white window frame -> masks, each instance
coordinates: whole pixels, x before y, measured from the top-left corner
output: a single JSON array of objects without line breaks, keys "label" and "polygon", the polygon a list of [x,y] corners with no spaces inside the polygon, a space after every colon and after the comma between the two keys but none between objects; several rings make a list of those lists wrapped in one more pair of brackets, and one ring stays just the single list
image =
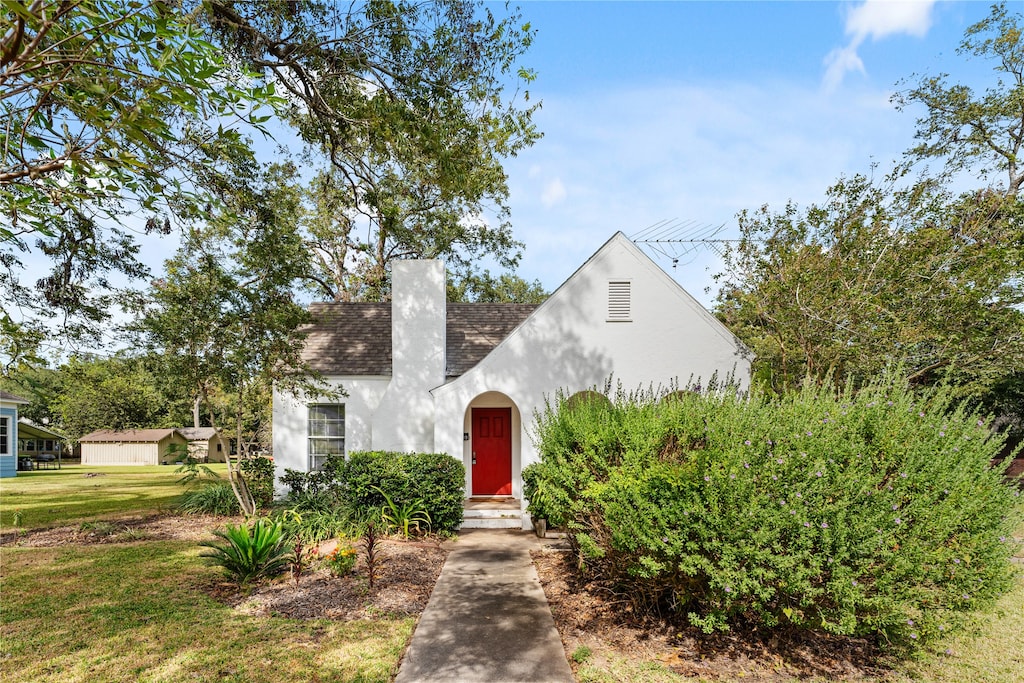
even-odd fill
[{"label": "white window frame", "polygon": [[[312,403],[307,405],[307,461],[308,471],[320,471],[329,455],[345,456],[345,403]],[[318,419],[315,413],[317,408],[335,408],[339,409],[340,417]],[[334,442],[332,449],[330,442]]]},{"label": "white window frame", "polygon": [[5,456],[13,455],[12,441],[13,431],[11,427],[12,421],[10,417],[3,415],[0,419],[0,455]]}]

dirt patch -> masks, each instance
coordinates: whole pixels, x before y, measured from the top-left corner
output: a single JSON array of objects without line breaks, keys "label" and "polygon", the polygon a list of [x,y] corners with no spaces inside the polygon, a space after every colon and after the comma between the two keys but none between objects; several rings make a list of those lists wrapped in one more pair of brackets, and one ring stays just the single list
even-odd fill
[{"label": "dirt patch", "polygon": [[795,678],[821,678],[833,681],[875,681],[889,671],[880,664],[880,653],[872,643],[863,639],[837,637],[796,631],[764,633],[753,630],[743,631],[735,629],[725,634],[706,635],[694,628],[664,620],[638,619],[632,612],[628,602],[581,580],[574,570],[571,553],[547,548],[533,552],[533,559],[568,657],[581,646],[589,648],[596,664],[610,653],[619,658],[637,661],[659,661],[678,675],[716,680],[789,681]]},{"label": "dirt patch", "polygon": [[241,524],[241,517],[222,517],[207,515],[150,515],[109,518],[72,525],[22,531],[5,530],[0,536],[0,545],[14,545],[26,547],[52,547],[75,544],[83,545],[151,540],[183,540],[196,541],[214,538],[212,531],[229,523]]},{"label": "dirt patch", "polygon": [[364,560],[361,556],[353,574],[343,577],[333,577],[327,569],[316,568],[303,574],[297,583],[290,576],[257,585],[248,592],[240,590],[235,584],[219,580],[199,587],[222,601],[233,606],[240,612],[251,615],[280,616],[298,619],[326,619],[344,621],[369,618],[382,615],[419,615],[425,607],[448,553],[437,544],[428,542],[384,541],[373,589],[370,588]]}]

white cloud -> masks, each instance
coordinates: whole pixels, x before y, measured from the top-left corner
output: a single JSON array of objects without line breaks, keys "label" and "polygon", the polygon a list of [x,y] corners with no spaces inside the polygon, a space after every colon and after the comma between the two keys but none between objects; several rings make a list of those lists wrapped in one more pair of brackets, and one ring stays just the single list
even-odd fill
[{"label": "white cloud", "polygon": [[824,59],[826,70],[823,82],[826,92],[834,91],[841,83],[846,74],[855,71],[865,74],[865,68],[857,50],[867,38],[878,40],[896,35],[925,36],[932,25],[932,11],[936,0],[866,0],[861,4],[854,7],[846,15],[845,32],[851,39],[845,47],[833,49]]},{"label": "white cloud", "polygon": [[555,178],[546,184],[541,194],[541,203],[546,208],[550,208],[560,203],[566,198],[567,194],[566,189],[560,178]]},{"label": "white cloud", "polygon": [[864,3],[852,9],[847,16],[845,32],[860,43],[866,36],[876,40],[893,35],[905,34],[917,37],[925,37],[932,24],[932,11],[935,0],[866,0]]}]

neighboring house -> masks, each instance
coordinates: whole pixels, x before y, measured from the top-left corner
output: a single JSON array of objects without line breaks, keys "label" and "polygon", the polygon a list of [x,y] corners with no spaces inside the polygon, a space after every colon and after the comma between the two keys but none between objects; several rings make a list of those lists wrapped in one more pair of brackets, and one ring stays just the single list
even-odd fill
[{"label": "neighboring house", "polygon": [[29,463],[42,460],[58,463],[65,457],[65,437],[62,435],[23,417],[18,418],[18,437],[17,444],[18,458]]},{"label": "neighboring house", "polygon": [[[680,387],[732,375],[744,386],[749,380],[750,355],[741,342],[626,237],[618,232],[541,305],[445,303],[445,269],[440,261],[399,261],[392,264],[392,304],[350,303],[315,304],[310,308],[317,322],[309,329],[303,357],[335,387],[343,387],[348,396],[332,401],[313,396],[298,398],[275,392],[273,407],[273,450],[278,478],[286,468],[304,471],[318,468],[326,456],[360,450],[447,452],[466,464],[466,497],[511,498],[522,511],[521,470],[539,457],[531,436],[532,417],[560,390],[570,395],[604,385],[610,377],[627,389]],[[517,511],[512,522],[529,529],[529,517]]]},{"label": "neighboring house", "polygon": [[137,429],[120,431],[110,430],[98,430],[80,438],[82,465],[147,465],[172,464],[182,457],[172,453],[172,447],[183,452],[188,442],[178,429]]},{"label": "neighboring house", "polygon": [[29,404],[28,400],[0,389],[0,478],[15,477],[17,473],[18,414],[19,406]]},{"label": "neighboring house", "polygon": [[194,459],[201,462],[225,462],[226,460],[222,445],[218,436],[217,429],[212,427],[185,427],[176,429],[187,441],[188,454]]}]

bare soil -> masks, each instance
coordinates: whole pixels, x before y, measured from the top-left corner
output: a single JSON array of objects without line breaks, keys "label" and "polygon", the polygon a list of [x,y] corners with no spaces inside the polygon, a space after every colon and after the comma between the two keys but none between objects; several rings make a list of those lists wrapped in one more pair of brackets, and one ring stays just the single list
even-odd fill
[{"label": "bare soil", "polygon": [[77,544],[121,543],[131,541],[158,540],[201,540],[214,538],[212,531],[229,523],[241,523],[241,518],[204,515],[185,515],[179,516],[150,515],[110,518],[84,523],[23,531],[7,530],[0,534],[0,545],[14,545],[26,547],[52,547]]},{"label": "bare soil", "polygon": [[572,554],[557,546],[532,552],[534,563],[551,607],[555,622],[569,658],[581,646],[590,648],[595,665],[610,652],[618,658],[640,662],[657,660],[679,675],[715,680],[746,680],[772,683],[807,678],[859,682],[876,681],[888,673],[877,648],[867,640],[801,632],[761,632],[734,628],[729,633],[709,635],[667,619],[658,620],[638,617],[627,600],[581,578],[575,571]]}]

